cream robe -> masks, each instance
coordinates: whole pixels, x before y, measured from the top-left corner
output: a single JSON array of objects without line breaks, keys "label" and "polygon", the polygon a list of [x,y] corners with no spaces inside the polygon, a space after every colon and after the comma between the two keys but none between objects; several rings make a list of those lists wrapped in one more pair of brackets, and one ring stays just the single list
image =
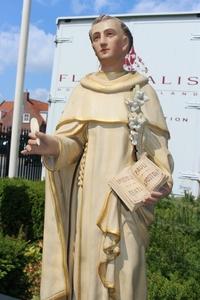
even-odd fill
[{"label": "cream robe", "polygon": [[153,219],[153,209],[152,205],[146,205],[131,213],[110,189],[107,183],[110,178],[118,173],[125,167],[134,163],[128,129],[127,110],[125,99],[129,97],[135,85],[139,84],[141,88],[150,99],[142,108],[148,123],[144,130],[142,148],[156,164],[169,174],[170,182],[173,162],[167,147],[169,135],[160,105],[156,95],[146,78],[137,73],[130,73],[113,80],[102,79],[96,74],[90,74],[81,80],[80,84],[74,90],[57,127],[55,135],[59,141],[60,149],[60,154],[56,162],[50,158],[45,158],[45,164],[48,169],[46,181],[46,196],[44,242],[41,291],[41,300],[64,300],[106,300],[110,299],[125,300],[146,300],[146,284],[145,249],[148,243],[148,227]]}]

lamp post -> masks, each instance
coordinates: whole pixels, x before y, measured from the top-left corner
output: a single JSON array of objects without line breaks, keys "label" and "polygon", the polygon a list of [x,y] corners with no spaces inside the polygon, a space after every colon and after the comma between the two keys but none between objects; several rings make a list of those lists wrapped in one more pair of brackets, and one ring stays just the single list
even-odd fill
[{"label": "lamp post", "polygon": [[16,82],[15,93],[14,104],[13,117],[12,126],[11,145],[10,154],[9,171],[8,176],[11,178],[17,176],[18,158],[19,145],[20,133],[22,118],[23,99],[24,79],[26,60],[27,52],[28,38],[29,28],[29,24],[31,5],[31,0],[24,0],[23,3],[22,15],[21,24],[20,38],[19,47],[18,57],[17,70]]}]

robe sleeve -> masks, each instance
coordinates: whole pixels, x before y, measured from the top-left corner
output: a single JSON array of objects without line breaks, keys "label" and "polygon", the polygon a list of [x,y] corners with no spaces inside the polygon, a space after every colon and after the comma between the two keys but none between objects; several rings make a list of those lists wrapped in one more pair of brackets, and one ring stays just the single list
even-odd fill
[{"label": "robe sleeve", "polygon": [[172,186],[172,178],[171,173],[172,175],[174,165],[172,156],[168,148],[168,141],[170,136],[165,119],[163,112],[161,107],[156,93],[150,85],[143,86],[143,90],[149,99],[144,106],[144,110],[143,111],[147,119],[147,124],[144,129],[143,138],[143,143],[142,147],[144,152],[146,152],[149,158],[157,165],[167,174],[169,178],[168,183]]},{"label": "robe sleeve", "polygon": [[[173,159],[171,154],[168,149],[168,142],[169,136],[168,132],[158,127],[150,125],[144,129],[143,142],[143,149],[147,154],[149,158],[167,174],[168,178],[167,182],[169,186],[173,185],[172,173],[174,164],[173,163]],[[154,220],[154,210],[155,204],[145,204],[137,209],[135,213],[137,215],[139,224],[140,224],[141,237],[145,237],[144,240],[147,246],[149,242],[149,236],[148,229]]]},{"label": "robe sleeve", "polygon": [[[173,185],[172,174],[174,165],[172,156],[168,148],[168,141],[170,136],[165,119],[164,115],[157,96],[155,91],[151,86],[147,84],[142,89],[145,93],[149,100],[145,104],[142,109],[147,121],[146,126],[145,124],[142,140],[142,152],[146,152],[148,157],[159,167],[167,174],[168,178],[168,185],[171,186]],[[149,240],[149,234],[148,229],[154,220],[154,204],[145,204],[137,209],[134,214],[137,219],[139,225],[140,234],[144,241],[147,247]]]},{"label": "robe sleeve", "polygon": [[174,165],[172,156],[168,149],[168,137],[165,132],[157,128],[155,128],[150,126],[144,129],[144,135],[143,144],[144,150],[148,155],[149,158],[167,174],[169,179],[168,180],[168,184],[172,185],[172,176],[171,176],[173,169]]},{"label": "robe sleeve", "polygon": [[59,145],[59,155],[57,159],[51,156],[47,156],[43,157],[43,161],[46,168],[50,171],[57,171],[69,165],[74,163],[78,160],[82,153],[87,139],[86,129],[87,125],[86,122],[79,122],[75,121],[69,123],[63,124],[57,127],[57,129],[54,135],[58,141]]}]

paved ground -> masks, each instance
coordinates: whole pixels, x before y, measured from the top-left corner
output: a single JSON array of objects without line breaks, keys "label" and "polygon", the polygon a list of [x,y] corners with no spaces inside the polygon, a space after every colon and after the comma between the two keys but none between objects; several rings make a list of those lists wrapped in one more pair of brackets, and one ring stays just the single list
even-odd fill
[{"label": "paved ground", "polygon": [[0,300],[21,300],[16,298],[11,297],[1,294],[0,295]]}]

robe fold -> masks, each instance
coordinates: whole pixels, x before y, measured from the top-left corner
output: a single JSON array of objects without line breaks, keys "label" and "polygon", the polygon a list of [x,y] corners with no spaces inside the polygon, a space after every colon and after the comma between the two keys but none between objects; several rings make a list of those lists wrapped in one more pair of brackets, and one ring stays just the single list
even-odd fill
[{"label": "robe fold", "polygon": [[57,126],[55,135],[59,142],[59,158],[55,161],[50,157],[45,157],[44,162],[47,168],[45,214],[44,241],[41,290],[41,300],[107,300],[111,299],[122,300],[145,300],[147,295],[146,282],[145,251],[148,244],[148,227],[153,220],[153,205],[145,205],[139,208],[134,212],[130,212],[108,185],[109,179],[118,174],[123,168],[135,163],[135,159],[132,154],[133,148],[129,138],[128,113],[125,100],[129,98],[135,86],[139,85],[149,99],[143,106],[142,110],[147,120],[142,137],[142,149],[169,177],[169,183],[172,183],[171,173],[173,168],[173,161],[168,149],[169,132],[156,94],[146,78],[137,73],[128,73],[116,79],[110,80],[103,79],[96,73],[90,74],[83,78],[78,86],[74,89]]}]

